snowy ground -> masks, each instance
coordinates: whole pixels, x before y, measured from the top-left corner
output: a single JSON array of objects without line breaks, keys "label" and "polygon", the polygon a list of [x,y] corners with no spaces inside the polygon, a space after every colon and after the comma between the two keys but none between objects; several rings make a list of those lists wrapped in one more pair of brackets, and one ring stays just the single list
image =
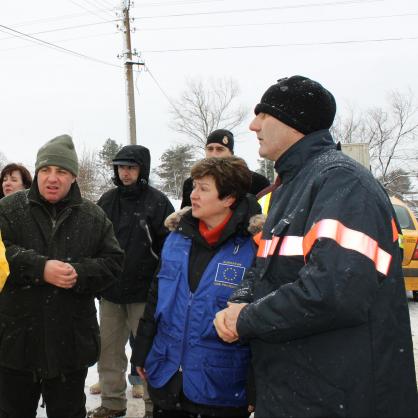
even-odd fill
[{"label": "snowy ground", "polygon": [[[414,351],[416,370],[417,378],[418,376],[418,303],[412,301],[410,294],[409,297],[409,308],[411,321],[411,325],[414,345]],[[85,390],[87,398],[87,411],[100,405],[100,395],[93,395],[89,394],[89,386],[98,381],[97,368],[95,366],[90,368],[86,381]],[[131,387],[128,383],[127,395],[128,401],[128,406],[126,418],[139,418],[144,416],[144,404],[142,400],[132,398],[131,391],[130,392]],[[39,407],[37,418],[45,418],[46,414],[45,409]],[[130,349],[128,343],[127,348],[127,353],[129,359],[130,357]]]}]

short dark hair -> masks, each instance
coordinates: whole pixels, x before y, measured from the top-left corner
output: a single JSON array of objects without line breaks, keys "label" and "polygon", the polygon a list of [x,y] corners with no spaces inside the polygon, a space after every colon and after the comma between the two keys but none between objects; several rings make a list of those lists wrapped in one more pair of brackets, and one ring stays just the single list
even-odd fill
[{"label": "short dark hair", "polygon": [[211,157],[203,159],[194,164],[191,170],[191,176],[193,180],[205,177],[206,176],[213,176],[218,193],[219,200],[229,196],[235,197],[237,202],[243,198],[249,191],[251,184],[251,173],[245,161],[239,157],[231,156],[232,157],[218,158]]},{"label": "short dark hair", "polygon": [[32,177],[29,171],[23,165],[15,163],[10,163],[3,168],[0,175],[0,198],[4,197],[3,191],[1,186],[3,182],[5,176],[10,174],[15,171],[19,171],[21,175],[22,179],[22,182],[25,188],[26,189],[30,188],[32,183]]}]

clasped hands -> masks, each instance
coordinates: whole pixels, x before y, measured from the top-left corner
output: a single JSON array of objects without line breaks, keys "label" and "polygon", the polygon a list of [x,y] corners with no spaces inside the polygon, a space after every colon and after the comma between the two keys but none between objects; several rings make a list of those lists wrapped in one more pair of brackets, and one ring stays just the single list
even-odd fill
[{"label": "clasped hands", "polygon": [[237,324],[238,317],[241,311],[248,303],[232,303],[228,302],[228,307],[217,313],[213,322],[216,330],[220,338],[224,341],[230,343],[237,341],[239,337],[236,326]]},{"label": "clasped hands", "polygon": [[48,260],[45,265],[44,270],[44,280],[48,283],[66,289],[72,288],[76,283],[78,276],[77,272],[71,264],[67,263],[57,260]]}]

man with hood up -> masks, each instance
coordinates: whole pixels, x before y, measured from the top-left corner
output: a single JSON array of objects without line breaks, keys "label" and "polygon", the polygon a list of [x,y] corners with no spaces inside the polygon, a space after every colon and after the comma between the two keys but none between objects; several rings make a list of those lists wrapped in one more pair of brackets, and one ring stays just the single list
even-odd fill
[{"label": "man with hood up", "polygon": [[98,367],[101,392],[101,405],[89,413],[90,417],[96,418],[124,416],[126,411],[126,383],[125,372],[128,364],[125,352],[125,347],[131,332],[135,335],[139,320],[143,313],[150,283],[158,263],[161,249],[168,231],[164,226],[164,220],[175,210],[165,195],[148,184],[151,160],[149,149],[139,145],[127,145],[118,152],[113,161],[115,177],[114,182],[117,187],[103,194],[98,203],[112,222],[116,236],[120,245],[125,252],[125,266],[120,281],[101,293],[100,310],[101,351]]}]

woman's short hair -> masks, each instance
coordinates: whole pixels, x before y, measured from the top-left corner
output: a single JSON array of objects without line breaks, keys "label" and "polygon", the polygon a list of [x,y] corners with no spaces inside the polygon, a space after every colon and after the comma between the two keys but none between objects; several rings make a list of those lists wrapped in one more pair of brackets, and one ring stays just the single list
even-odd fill
[{"label": "woman's short hair", "polygon": [[206,176],[213,176],[218,193],[219,200],[229,196],[235,197],[237,202],[245,196],[250,190],[252,175],[245,161],[239,157],[231,156],[232,157],[220,158],[206,158],[201,160],[194,164],[191,170],[191,176],[193,180],[202,178]]},{"label": "woman's short hair", "polygon": [[15,171],[19,171],[21,175],[23,184],[25,189],[27,189],[31,187],[32,181],[32,177],[29,171],[23,165],[15,163],[10,163],[3,168],[0,175],[0,197],[4,197],[3,191],[1,186],[6,175],[10,175],[11,174]]}]

